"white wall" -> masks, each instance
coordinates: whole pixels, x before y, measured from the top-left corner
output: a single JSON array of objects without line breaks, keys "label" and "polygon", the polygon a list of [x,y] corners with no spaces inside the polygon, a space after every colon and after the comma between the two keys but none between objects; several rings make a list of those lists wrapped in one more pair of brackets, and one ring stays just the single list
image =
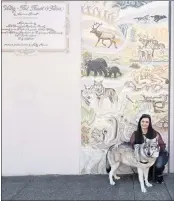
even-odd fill
[{"label": "white wall", "polygon": [[[71,21],[70,40],[70,53],[40,53],[34,56],[17,56],[12,53],[3,53],[2,56],[2,176],[19,175],[42,174],[79,174],[80,143],[80,112],[81,108],[80,97],[80,53],[81,32],[80,29],[80,2],[70,2],[70,17]],[[170,149],[171,153],[170,162],[170,172],[174,172],[174,162],[172,153],[174,153],[174,125],[170,123]],[[171,95],[171,122],[173,122],[173,92]],[[172,72],[171,86],[174,87],[174,77]],[[171,68],[174,69],[174,59],[172,59]],[[173,47],[172,54],[173,56]]]},{"label": "white wall", "polygon": [[70,18],[71,22],[70,39],[70,53],[40,53],[34,56],[17,56],[12,53],[3,53],[2,56],[2,175],[18,175],[41,174],[79,174],[80,136],[80,111],[81,113],[80,100],[80,50],[81,35],[80,28],[80,16],[81,14],[79,2],[70,2]]}]

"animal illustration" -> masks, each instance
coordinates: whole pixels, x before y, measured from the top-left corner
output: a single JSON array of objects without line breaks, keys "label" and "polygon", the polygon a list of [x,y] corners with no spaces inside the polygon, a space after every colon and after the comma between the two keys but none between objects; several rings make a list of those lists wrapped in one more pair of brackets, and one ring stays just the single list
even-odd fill
[{"label": "animal illustration", "polygon": [[84,168],[80,171],[86,174],[94,174],[98,173],[101,174],[105,174],[105,166],[106,154],[105,150],[106,150],[115,142],[117,134],[118,126],[118,121],[116,117],[110,113],[106,113],[108,114],[101,114],[96,116],[95,120],[90,127],[91,128],[90,135],[90,146],[86,146],[83,150],[83,146],[82,149],[82,156],[81,154],[82,159],[83,167]]},{"label": "animal illustration", "polygon": [[138,34],[139,40],[139,42],[143,45],[142,48],[147,47],[147,46],[151,41],[152,40],[147,37],[149,36],[143,35],[145,36],[141,36],[140,34]]},{"label": "animal illustration", "polygon": [[106,61],[102,58],[96,58],[98,59],[90,60],[86,63],[87,67],[86,69],[87,71],[87,76],[89,76],[91,71],[95,72],[94,73],[94,76],[97,76],[97,74],[102,75],[104,72],[105,77],[107,77],[107,71],[106,69],[107,65]]},{"label": "animal illustration", "polygon": [[112,75],[113,73],[114,75],[114,77],[115,79],[118,73],[121,77],[122,73],[121,73],[119,68],[115,66],[112,67],[108,68],[107,67],[108,73],[108,77],[110,77],[111,79]]},{"label": "animal illustration", "polygon": [[165,67],[161,67],[155,68],[157,67],[146,68],[148,67],[144,68],[142,66],[142,68],[134,70],[131,73],[132,80],[130,80],[126,81],[125,86],[129,88],[132,88],[134,91],[143,90],[154,92],[159,92],[160,90],[165,88],[169,84],[169,80],[165,77],[160,76],[163,75],[167,74],[167,68]]},{"label": "animal illustration", "polygon": [[140,182],[141,190],[144,194],[147,191],[144,184],[144,180],[147,187],[153,187],[151,186],[153,185],[148,182],[148,176],[149,168],[155,163],[156,159],[159,155],[159,147],[158,143],[157,138],[152,139],[148,139],[144,137],[145,139],[143,144],[139,144],[138,150],[139,154],[138,155],[139,160],[137,159],[137,155],[134,151],[132,147],[127,143],[123,143],[120,145],[113,145],[109,148],[107,153],[106,156],[106,170],[108,174],[109,172],[109,180],[111,185],[115,185],[115,183],[113,179],[113,175],[116,180],[120,179],[120,177],[118,177],[116,173],[119,166],[122,163],[129,166],[137,168],[138,172],[139,182]]},{"label": "animal illustration", "polygon": [[117,49],[116,42],[116,38],[114,34],[110,32],[100,31],[97,29],[103,24],[101,23],[94,23],[92,27],[92,30],[89,32],[95,34],[97,36],[98,40],[96,44],[94,45],[97,46],[101,39],[102,40],[102,44],[105,46],[107,45],[103,42],[106,41],[110,41],[110,45],[108,47],[109,49],[114,42],[115,49],[116,47]]},{"label": "animal illustration", "polygon": [[89,106],[94,98],[94,93],[93,86],[88,86],[84,85],[85,88],[81,91],[81,95],[85,103]]},{"label": "animal illustration", "polygon": [[104,99],[108,98],[110,101],[112,105],[113,105],[118,102],[118,97],[116,92],[115,89],[111,88],[105,88],[103,85],[103,81],[96,81],[95,79],[94,83],[93,87],[94,87],[96,97],[97,97],[99,107],[100,106],[102,106],[102,101],[103,103]]},{"label": "animal illustration", "polygon": [[97,142],[95,143],[103,142],[105,139],[105,135],[107,134],[107,130],[106,129],[100,130],[96,128],[92,131],[92,138]]},{"label": "animal illustration", "polygon": [[154,40],[152,39],[149,44],[149,45],[152,50],[152,57],[154,57],[154,51],[158,49],[159,49],[161,54],[164,54],[165,44],[161,43],[160,43],[156,40]]},{"label": "animal illustration", "polygon": [[154,19],[153,20],[157,23],[161,20],[167,18],[167,16],[163,15],[155,15],[150,17]]},{"label": "animal illustration", "polygon": [[151,48],[145,47],[147,48],[139,46],[138,51],[138,53],[140,61],[152,61],[153,57],[153,50]]},{"label": "animal illustration", "polygon": [[143,45],[139,45],[138,51],[140,60],[143,61],[152,61],[152,58],[154,58],[154,54],[155,50],[160,50],[160,53],[163,54],[164,54],[165,44],[161,43],[153,38],[149,38],[148,36],[144,35],[143,37],[139,34],[138,33],[139,38],[139,42]]},{"label": "animal illustration", "polygon": [[150,16],[148,15],[146,15],[142,17],[135,17],[134,20],[135,18],[138,22],[143,21],[144,23],[148,23],[150,18]]},{"label": "animal illustration", "polygon": [[140,64],[136,63],[133,63],[128,67],[132,68],[137,69],[141,68]]},{"label": "animal illustration", "polygon": [[93,129],[91,134],[92,142],[91,140],[91,145],[96,148],[100,146],[100,148],[104,148],[108,149],[114,142],[116,142],[118,130],[118,121],[116,117],[111,114],[107,113],[109,114],[106,114],[100,115],[96,117],[95,121],[92,126]]}]

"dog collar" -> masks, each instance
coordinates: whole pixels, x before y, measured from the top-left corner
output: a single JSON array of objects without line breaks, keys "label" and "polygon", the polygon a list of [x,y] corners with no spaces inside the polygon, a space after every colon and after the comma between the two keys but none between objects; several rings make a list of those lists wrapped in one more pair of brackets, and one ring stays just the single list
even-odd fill
[{"label": "dog collar", "polygon": [[148,162],[144,162],[140,161],[140,163],[145,164],[149,163]]}]

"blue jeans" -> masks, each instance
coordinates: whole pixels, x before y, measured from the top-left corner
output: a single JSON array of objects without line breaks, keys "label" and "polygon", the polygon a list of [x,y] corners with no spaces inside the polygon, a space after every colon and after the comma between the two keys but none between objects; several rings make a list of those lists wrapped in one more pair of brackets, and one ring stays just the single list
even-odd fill
[{"label": "blue jeans", "polygon": [[165,150],[166,151],[161,151],[159,154],[159,156],[156,161],[155,163],[155,167],[160,169],[160,168],[164,167],[167,163],[169,159],[169,153]]}]

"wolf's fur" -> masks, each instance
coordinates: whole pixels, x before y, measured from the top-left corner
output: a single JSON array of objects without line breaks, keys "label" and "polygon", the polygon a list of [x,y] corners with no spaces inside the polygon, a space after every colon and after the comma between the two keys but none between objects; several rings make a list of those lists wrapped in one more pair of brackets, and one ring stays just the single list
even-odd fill
[{"label": "wolf's fur", "polygon": [[113,180],[113,175],[116,180],[121,178],[116,175],[116,172],[121,162],[122,163],[132,167],[136,167],[137,168],[139,180],[142,192],[146,192],[146,187],[145,189],[144,180],[147,187],[151,187],[153,185],[148,182],[148,176],[149,168],[155,163],[156,159],[159,155],[159,146],[156,138],[152,139],[152,140],[145,138],[145,139],[144,143],[139,145],[139,155],[137,158],[137,152],[135,153],[134,149],[129,144],[125,143],[122,144],[118,146],[114,145],[110,147],[107,153],[106,158],[106,170],[109,174],[109,178],[111,186],[112,185],[116,184]]},{"label": "wolf's fur", "polygon": [[104,99],[108,98],[110,101],[112,105],[113,105],[118,102],[118,97],[116,92],[115,89],[111,88],[106,88],[104,87],[102,82],[104,81],[96,81],[95,79],[94,83],[93,87],[94,86],[95,93],[98,100],[98,105],[101,106],[102,106],[102,101],[103,103]]}]

